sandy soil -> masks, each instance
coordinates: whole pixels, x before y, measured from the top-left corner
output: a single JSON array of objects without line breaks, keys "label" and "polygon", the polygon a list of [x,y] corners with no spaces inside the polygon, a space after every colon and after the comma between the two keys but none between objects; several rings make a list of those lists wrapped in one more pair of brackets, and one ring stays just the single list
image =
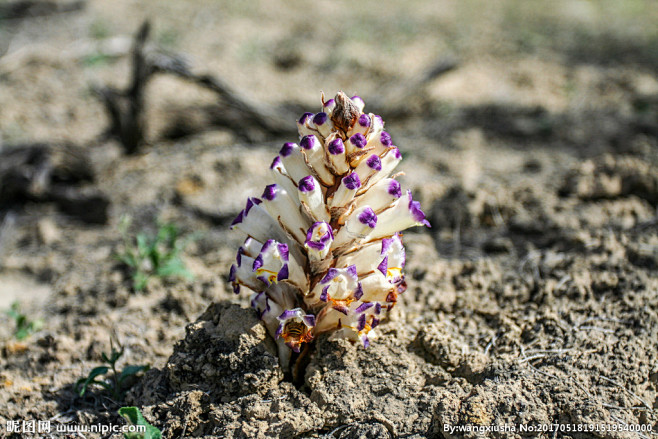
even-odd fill
[{"label": "sandy soil", "polygon": [[[29,319],[43,319],[43,328],[23,341],[15,340],[11,318],[0,316],[0,437],[8,420],[50,420],[54,424],[121,423],[117,408],[136,404],[165,437],[408,438],[514,437],[579,438],[650,438],[656,433],[619,431],[639,424],[658,431],[658,62],[657,8],[654,2],[505,2],[404,2],[408,5],[336,2],[246,2],[221,4],[197,0],[189,2],[89,2],[82,11],[0,20],[0,126],[3,152],[38,142],[76,145],[84,150],[95,179],[79,184],[104,194],[110,202],[105,224],[84,222],[47,198],[0,204],[0,308],[19,300]],[[215,102],[215,94],[170,77],[157,77],[147,88],[148,143],[138,155],[126,156],[116,140],[99,140],[108,123],[102,106],[90,90],[92,84],[127,84],[131,35],[146,16],[153,19],[156,43],[189,56],[198,71],[215,73],[248,98],[273,107],[319,111],[319,92],[359,92],[370,111],[381,113],[403,157],[401,182],[422,202],[433,228],[405,232],[407,288],[394,314],[368,349],[340,340],[319,338],[295,383],[279,368],[273,343],[243,297],[233,295],[226,276],[242,238],[227,228],[249,195],[259,194],[268,182],[267,167],[283,142],[296,139],[262,136],[262,141],[246,143],[240,135],[241,128],[211,128],[172,140],[167,129]],[[154,229],[157,219],[177,223],[185,233],[201,233],[182,255],[195,280],[153,279],[143,292],[134,292],[128,272],[114,256],[124,248],[118,221],[126,213],[133,217],[132,233]],[[73,390],[74,383],[99,364],[114,334],[126,349],[119,365],[147,364],[152,367],[119,402],[97,388],[80,397]],[[427,84],[422,97],[408,101],[408,111],[385,113],[382,99],[440,59],[456,59],[456,68]],[[611,430],[531,432],[520,427],[600,424]],[[469,426],[489,431],[458,431]]]}]

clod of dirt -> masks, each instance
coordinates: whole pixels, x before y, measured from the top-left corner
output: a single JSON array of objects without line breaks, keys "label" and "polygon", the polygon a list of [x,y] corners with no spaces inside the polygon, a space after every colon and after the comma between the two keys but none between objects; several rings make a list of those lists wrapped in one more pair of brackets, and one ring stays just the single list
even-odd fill
[{"label": "clod of dirt", "polygon": [[433,323],[421,329],[417,335],[415,342],[429,362],[440,366],[455,376],[460,376],[465,378],[470,382],[477,381],[480,375],[483,371],[487,363],[488,357],[480,352],[470,352],[468,345],[465,343],[459,343],[455,336],[448,331],[445,324],[437,323]]},{"label": "clod of dirt", "polygon": [[210,306],[196,322],[187,326],[185,339],[178,343],[165,368],[168,380],[172,390],[179,391],[194,389],[202,390],[214,401],[228,402],[242,396],[254,393],[262,395],[272,388],[277,386],[283,378],[283,372],[279,366],[275,343],[268,335],[265,328],[252,311],[227,303],[221,303]]},{"label": "clod of dirt", "polygon": [[[398,335],[393,330],[374,341],[367,350],[346,340],[323,337],[317,340],[316,350],[306,372],[305,384],[310,392],[310,399],[320,407],[325,417],[325,423],[329,426],[338,426],[342,424],[377,422],[385,426],[392,437],[409,434],[426,432],[431,426],[431,405],[435,403],[436,388],[426,384],[425,370],[420,359],[406,349],[401,343]],[[346,437],[362,437],[358,435]]]},{"label": "clod of dirt", "polygon": [[613,157],[612,155],[605,155],[599,160],[588,160],[570,171],[563,186],[560,190],[560,195],[568,195],[573,194],[584,200],[603,199],[612,199],[632,195],[645,199],[655,206],[658,202],[658,170],[655,165],[637,158],[628,156]]},{"label": "clod of dirt", "polygon": [[176,344],[173,354],[163,370],[151,369],[128,397],[128,403],[142,405],[145,418],[162,427],[165,438],[176,438],[188,435],[219,435],[227,438],[250,437],[294,437],[305,432],[321,429],[324,424],[321,410],[290,383],[283,381],[283,373],[279,365],[274,342],[252,310],[225,302],[210,306],[196,322],[187,326],[185,338]]}]

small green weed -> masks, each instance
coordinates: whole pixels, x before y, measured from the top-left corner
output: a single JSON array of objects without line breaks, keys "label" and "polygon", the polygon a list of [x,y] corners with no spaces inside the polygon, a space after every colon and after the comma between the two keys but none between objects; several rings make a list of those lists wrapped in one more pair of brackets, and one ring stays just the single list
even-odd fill
[{"label": "small green weed", "polygon": [[[111,393],[114,400],[118,401],[122,400],[126,392],[132,385],[135,377],[141,372],[145,372],[149,369],[149,365],[128,365],[119,372],[116,367],[116,363],[124,353],[124,349],[120,344],[118,352],[114,347],[114,343],[111,339],[111,353],[109,356],[104,353],[101,354],[103,361],[108,365],[99,366],[91,370],[86,378],[81,378],[74,384],[74,390],[82,397],[90,386],[94,385],[98,386]],[[112,373],[108,378],[107,374],[111,369]]]},{"label": "small green weed", "polygon": [[123,417],[129,424],[137,426],[143,426],[143,432],[128,432],[124,433],[124,439],[161,439],[161,431],[157,428],[147,422],[137,407],[121,407],[118,411],[119,415]]},{"label": "small green weed", "polygon": [[198,237],[194,234],[183,238],[177,226],[169,223],[159,223],[157,233],[153,235],[143,232],[138,233],[134,239],[127,233],[131,223],[130,217],[125,216],[120,220],[119,229],[123,237],[124,249],[116,257],[130,268],[133,281],[133,287],[136,292],[144,289],[152,277],[177,277],[190,280],[194,277],[186,267],[180,256],[185,247]]},{"label": "small green weed", "polygon": [[111,30],[110,26],[108,22],[100,19],[97,19],[90,24],[89,29],[89,36],[97,40],[101,40],[107,38],[111,35]]},{"label": "small green weed", "polygon": [[6,311],[7,315],[15,321],[14,337],[19,341],[23,340],[35,332],[41,329],[43,325],[43,321],[39,319],[31,320],[24,314],[20,310],[20,305],[17,301],[12,303],[10,309]]},{"label": "small green weed", "polygon": [[110,63],[113,58],[106,54],[99,52],[94,52],[94,53],[84,56],[81,61],[85,67],[96,67],[106,65]]}]

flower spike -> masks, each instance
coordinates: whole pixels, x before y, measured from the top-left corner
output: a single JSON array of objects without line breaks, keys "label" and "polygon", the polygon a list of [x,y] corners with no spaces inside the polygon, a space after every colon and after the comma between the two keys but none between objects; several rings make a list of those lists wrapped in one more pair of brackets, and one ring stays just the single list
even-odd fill
[{"label": "flower spike", "polygon": [[403,272],[406,260],[401,231],[414,226],[430,226],[419,204],[413,199],[410,191],[403,191],[393,172],[403,158],[378,114],[364,113],[365,103],[361,97],[339,93],[329,100],[322,96],[322,105],[317,113],[304,113],[297,122],[299,143],[285,142],[270,165],[271,184],[266,187],[260,198],[250,198],[230,227],[247,235],[230,268],[228,277],[236,293],[246,290],[252,291],[251,304],[276,343],[282,367],[288,368],[299,353],[321,333],[332,332],[368,347],[377,335],[377,327],[386,317],[406,288]]}]

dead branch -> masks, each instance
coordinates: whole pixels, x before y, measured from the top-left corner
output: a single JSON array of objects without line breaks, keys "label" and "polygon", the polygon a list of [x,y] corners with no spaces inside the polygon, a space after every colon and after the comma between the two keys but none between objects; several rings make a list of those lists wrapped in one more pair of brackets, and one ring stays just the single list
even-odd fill
[{"label": "dead branch", "polygon": [[165,52],[148,43],[150,32],[150,23],[146,20],[135,35],[132,51],[132,69],[130,85],[124,91],[111,87],[97,87],[95,91],[101,99],[111,121],[104,135],[118,138],[128,154],[136,153],[145,140],[146,125],[145,114],[145,89],[148,82],[155,74],[169,74],[201,87],[212,91],[218,95],[220,103],[204,110],[208,114],[207,123],[232,129],[238,136],[250,138],[246,133],[251,129],[255,128],[270,135],[290,134],[291,128],[280,115],[278,111],[251,101],[234,90],[220,78],[207,74],[194,74],[183,55]]},{"label": "dead branch", "polygon": [[145,125],[144,116],[144,92],[147,82],[154,71],[145,60],[144,48],[150,31],[150,24],[146,20],[135,35],[132,51],[132,75],[129,87],[124,92],[112,87],[95,88],[95,91],[99,96],[104,104],[112,123],[104,135],[117,137],[124,147],[128,154],[135,153],[144,140]]},{"label": "dead branch", "polygon": [[0,150],[0,211],[11,210],[24,205],[29,202],[44,203],[54,203],[62,212],[89,223],[105,223],[108,217],[109,199],[100,191],[89,184],[94,180],[93,170],[84,150],[73,145],[28,144]]},{"label": "dead branch", "polygon": [[260,127],[268,133],[274,135],[288,134],[290,131],[284,118],[280,117],[276,110],[251,101],[230,88],[222,79],[208,74],[193,74],[186,62],[180,55],[157,52],[152,52],[149,60],[156,73],[168,73],[216,93],[222,102],[218,111],[214,111],[214,121],[218,124],[228,122],[227,127],[237,122],[241,125],[255,125]]}]

